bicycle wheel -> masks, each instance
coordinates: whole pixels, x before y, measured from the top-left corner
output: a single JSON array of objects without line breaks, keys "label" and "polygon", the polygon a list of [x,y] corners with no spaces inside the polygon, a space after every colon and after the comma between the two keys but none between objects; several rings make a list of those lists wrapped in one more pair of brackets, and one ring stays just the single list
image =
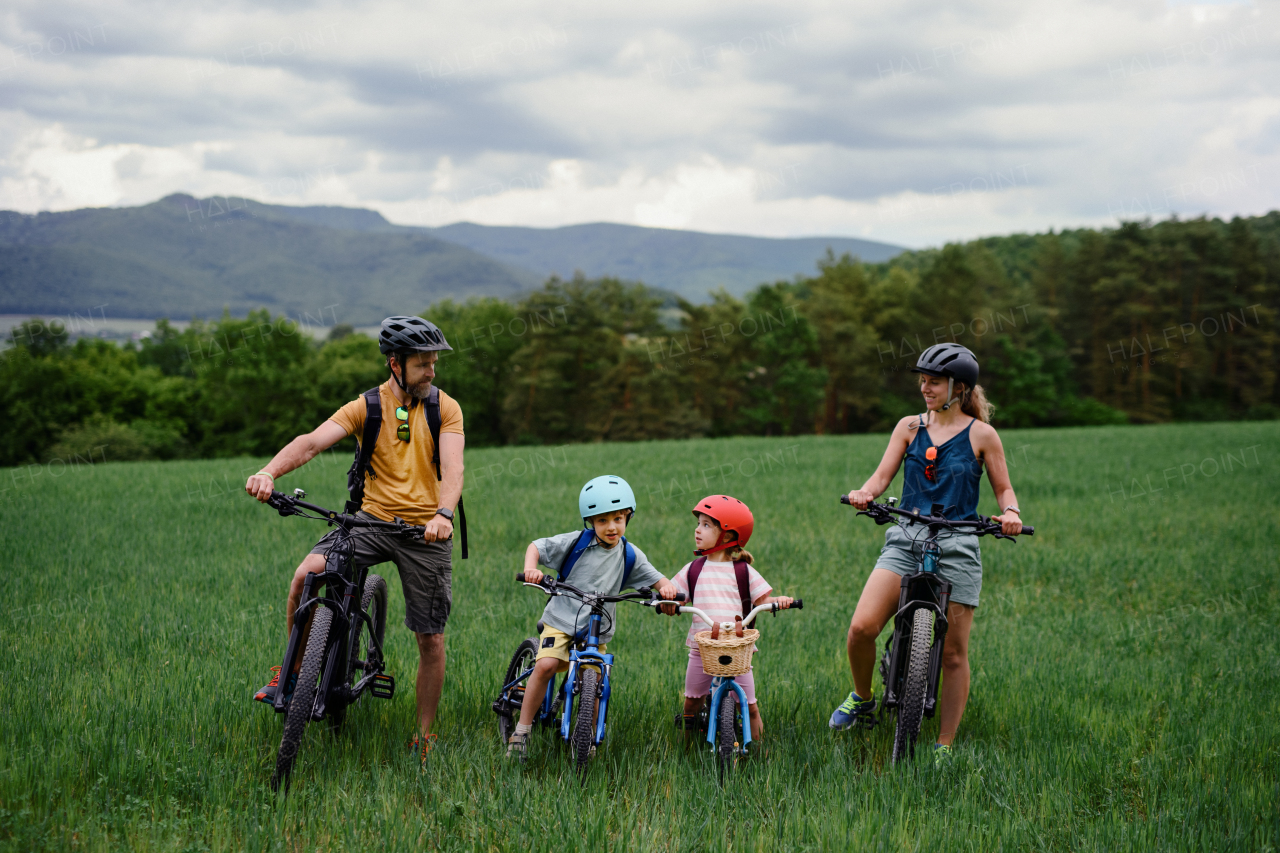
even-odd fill
[{"label": "bicycle wheel", "polygon": [[593,667],[581,667],[578,674],[581,691],[578,697],[578,706],[574,728],[571,734],[571,743],[576,762],[577,769],[581,772],[585,772],[595,744],[595,735],[597,720],[598,697],[600,686],[600,672]]},{"label": "bicycle wheel", "polygon": [[907,674],[904,682],[901,701],[899,706],[892,758],[894,762],[913,756],[916,742],[920,729],[923,712],[930,648],[932,644],[935,614],[932,609],[923,607],[914,611]]},{"label": "bicycle wheel", "polygon": [[736,693],[731,690],[727,692],[722,699],[718,711],[717,732],[717,756],[719,768],[719,778],[722,786],[727,782],[737,765],[742,738],[740,709]]},{"label": "bicycle wheel", "polygon": [[[372,634],[369,625],[360,620],[354,644],[346,656],[347,666],[346,678],[340,680],[350,689],[369,673],[381,670],[382,662],[377,649],[381,647],[385,635],[387,590],[385,579],[372,573],[366,580],[360,606],[368,615],[373,626]],[[336,733],[343,723],[349,706],[332,696],[331,703],[327,716],[330,731]],[[354,613],[352,618],[359,619]]]},{"label": "bicycle wheel", "polygon": [[328,647],[332,615],[328,608],[317,605],[311,620],[310,633],[295,688],[290,701],[272,783],[273,790],[277,790],[282,781],[288,791],[289,777],[300,746],[304,730],[311,717]]},{"label": "bicycle wheel", "polygon": [[[533,666],[538,650],[538,641],[533,638],[527,638],[520,643],[511,660],[502,683],[503,688]],[[511,688],[509,703],[506,712],[498,711],[498,730],[504,748],[514,731],[516,719],[516,709],[522,706],[525,695],[525,684]]]}]

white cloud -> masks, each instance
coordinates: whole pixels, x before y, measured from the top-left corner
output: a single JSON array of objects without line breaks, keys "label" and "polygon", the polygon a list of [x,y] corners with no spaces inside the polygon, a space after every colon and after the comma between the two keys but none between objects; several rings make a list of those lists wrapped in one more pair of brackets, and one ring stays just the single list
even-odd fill
[{"label": "white cloud", "polygon": [[[293,3],[280,10],[242,2],[218,5],[22,0],[0,22],[0,92],[7,109],[0,145],[0,205],[28,211],[144,202],[174,191],[248,196],[271,202],[346,204],[377,208],[394,221],[435,225],[459,220],[544,226],[599,220],[774,236],[845,234],[916,245],[1002,232],[1115,222],[1117,216],[1258,213],[1273,205],[1280,185],[1280,101],[1266,81],[1280,79],[1275,5],[1177,3],[1118,6],[1075,0],[1038,8],[1005,0],[976,0],[963,6],[799,3],[709,7],[670,2],[615,8],[571,2],[534,6],[513,2],[442,8],[397,2]],[[91,43],[69,37],[98,27]]]}]

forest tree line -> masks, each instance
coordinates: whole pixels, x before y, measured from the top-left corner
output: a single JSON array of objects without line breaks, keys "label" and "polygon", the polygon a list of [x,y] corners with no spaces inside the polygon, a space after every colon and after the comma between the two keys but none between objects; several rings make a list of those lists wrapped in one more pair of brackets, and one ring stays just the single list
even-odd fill
[{"label": "forest tree line", "polygon": [[[936,342],[957,341],[976,352],[998,426],[1016,427],[1272,418],[1279,416],[1280,212],[1260,218],[1126,223],[1118,228],[990,238],[905,254],[881,265],[828,256],[811,277],[762,285],[739,299],[721,291],[700,305],[618,279],[553,279],[515,302],[486,298],[436,303],[420,313],[441,326],[454,349],[439,362],[437,385],[461,401],[470,445],[883,431],[921,407],[912,368],[921,350]],[[387,376],[375,341],[340,325],[317,341],[286,319],[259,310],[246,317],[193,322],[182,331],[162,319],[150,337],[123,345],[85,337],[72,343],[57,324],[31,320],[12,330],[0,361],[0,466],[93,456],[112,460],[269,454]]]}]

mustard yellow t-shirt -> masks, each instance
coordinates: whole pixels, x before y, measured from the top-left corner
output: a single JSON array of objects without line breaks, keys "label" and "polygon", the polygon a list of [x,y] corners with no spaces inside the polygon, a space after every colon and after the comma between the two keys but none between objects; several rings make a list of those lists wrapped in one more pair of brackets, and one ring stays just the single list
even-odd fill
[{"label": "mustard yellow t-shirt", "polygon": [[[425,401],[419,401],[410,411],[411,441],[403,442],[397,436],[398,420],[394,414],[398,404],[388,382],[380,386],[382,424],[371,461],[374,477],[366,476],[362,510],[388,522],[397,516],[412,524],[425,524],[434,514],[439,504],[440,486],[432,459],[434,448],[426,417]],[[344,429],[347,435],[362,437],[367,408],[362,396],[340,408],[330,419]],[[440,390],[441,433],[463,434],[463,415],[458,402]]]}]

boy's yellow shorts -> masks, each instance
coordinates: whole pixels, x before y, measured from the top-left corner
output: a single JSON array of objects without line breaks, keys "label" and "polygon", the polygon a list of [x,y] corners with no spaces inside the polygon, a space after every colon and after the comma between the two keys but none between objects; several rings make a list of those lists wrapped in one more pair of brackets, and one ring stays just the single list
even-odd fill
[{"label": "boy's yellow shorts", "polygon": [[[562,664],[557,668],[557,672],[568,671],[570,656],[570,648],[573,641],[571,636],[548,625],[544,625],[540,638],[539,648],[536,659],[553,658],[560,660]],[[602,645],[598,648],[602,654],[606,651],[607,645]]]}]

